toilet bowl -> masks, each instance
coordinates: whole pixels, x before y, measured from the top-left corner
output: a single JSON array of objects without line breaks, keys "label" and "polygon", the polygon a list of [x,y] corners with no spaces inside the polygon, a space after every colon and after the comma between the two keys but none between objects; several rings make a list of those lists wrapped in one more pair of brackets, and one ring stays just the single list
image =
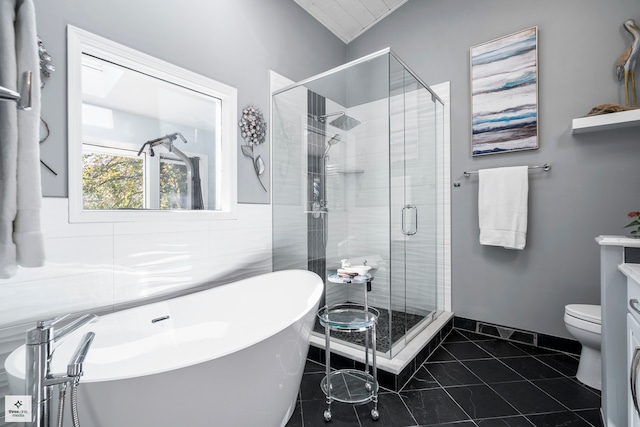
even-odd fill
[{"label": "toilet bowl", "polygon": [[565,306],[564,320],[567,329],[572,336],[581,343],[582,347],[578,369],[576,376],[579,381],[588,386],[601,391],[602,374],[601,369],[601,305],[571,304]]}]

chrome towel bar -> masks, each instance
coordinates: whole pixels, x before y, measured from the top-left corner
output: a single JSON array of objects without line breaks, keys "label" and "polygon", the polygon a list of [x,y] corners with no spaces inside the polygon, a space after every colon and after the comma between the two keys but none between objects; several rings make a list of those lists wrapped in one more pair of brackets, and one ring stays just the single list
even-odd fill
[{"label": "chrome towel bar", "polygon": [[7,88],[0,86],[0,101],[16,101],[18,104],[18,108],[22,110],[30,110],[31,107],[32,74],[29,70],[23,73],[23,78],[22,82],[21,93],[15,92]]},{"label": "chrome towel bar", "polygon": [[[544,171],[548,171],[551,169],[551,165],[547,163],[540,165],[528,166],[528,169],[543,169]],[[477,171],[464,171],[463,174],[466,177],[470,177],[471,174],[476,174],[480,171],[475,170]]]}]

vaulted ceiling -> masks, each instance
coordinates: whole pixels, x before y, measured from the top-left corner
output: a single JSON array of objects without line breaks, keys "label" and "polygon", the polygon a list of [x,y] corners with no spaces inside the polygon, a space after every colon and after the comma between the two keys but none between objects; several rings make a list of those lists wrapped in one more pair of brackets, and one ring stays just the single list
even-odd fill
[{"label": "vaulted ceiling", "polygon": [[349,43],[408,1],[409,0],[293,0],[345,43]]}]

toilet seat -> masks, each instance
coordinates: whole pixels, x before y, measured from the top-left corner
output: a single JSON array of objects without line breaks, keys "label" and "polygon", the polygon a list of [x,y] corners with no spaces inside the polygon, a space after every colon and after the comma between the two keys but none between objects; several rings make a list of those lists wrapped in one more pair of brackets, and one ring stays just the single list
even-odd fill
[{"label": "toilet seat", "polygon": [[601,305],[575,304],[565,305],[565,313],[570,316],[581,320],[599,325],[601,324]]}]

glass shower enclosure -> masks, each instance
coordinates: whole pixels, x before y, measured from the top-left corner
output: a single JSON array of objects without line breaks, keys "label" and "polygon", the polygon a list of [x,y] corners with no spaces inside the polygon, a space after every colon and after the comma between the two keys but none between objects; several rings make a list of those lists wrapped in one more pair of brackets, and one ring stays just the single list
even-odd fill
[{"label": "glass shower enclosure", "polygon": [[[442,309],[442,189],[439,185],[442,173],[443,103],[389,48],[287,87],[272,94],[273,270],[305,269],[315,272],[326,281],[323,305],[347,303],[363,304],[363,285],[334,283],[326,279],[341,266],[341,260],[370,266],[372,279],[367,302],[379,311],[377,351],[379,356],[391,358],[436,317]],[[364,340],[353,334],[332,333],[332,339],[354,347],[361,346]],[[325,329],[316,324],[316,333],[322,335]]]}]

